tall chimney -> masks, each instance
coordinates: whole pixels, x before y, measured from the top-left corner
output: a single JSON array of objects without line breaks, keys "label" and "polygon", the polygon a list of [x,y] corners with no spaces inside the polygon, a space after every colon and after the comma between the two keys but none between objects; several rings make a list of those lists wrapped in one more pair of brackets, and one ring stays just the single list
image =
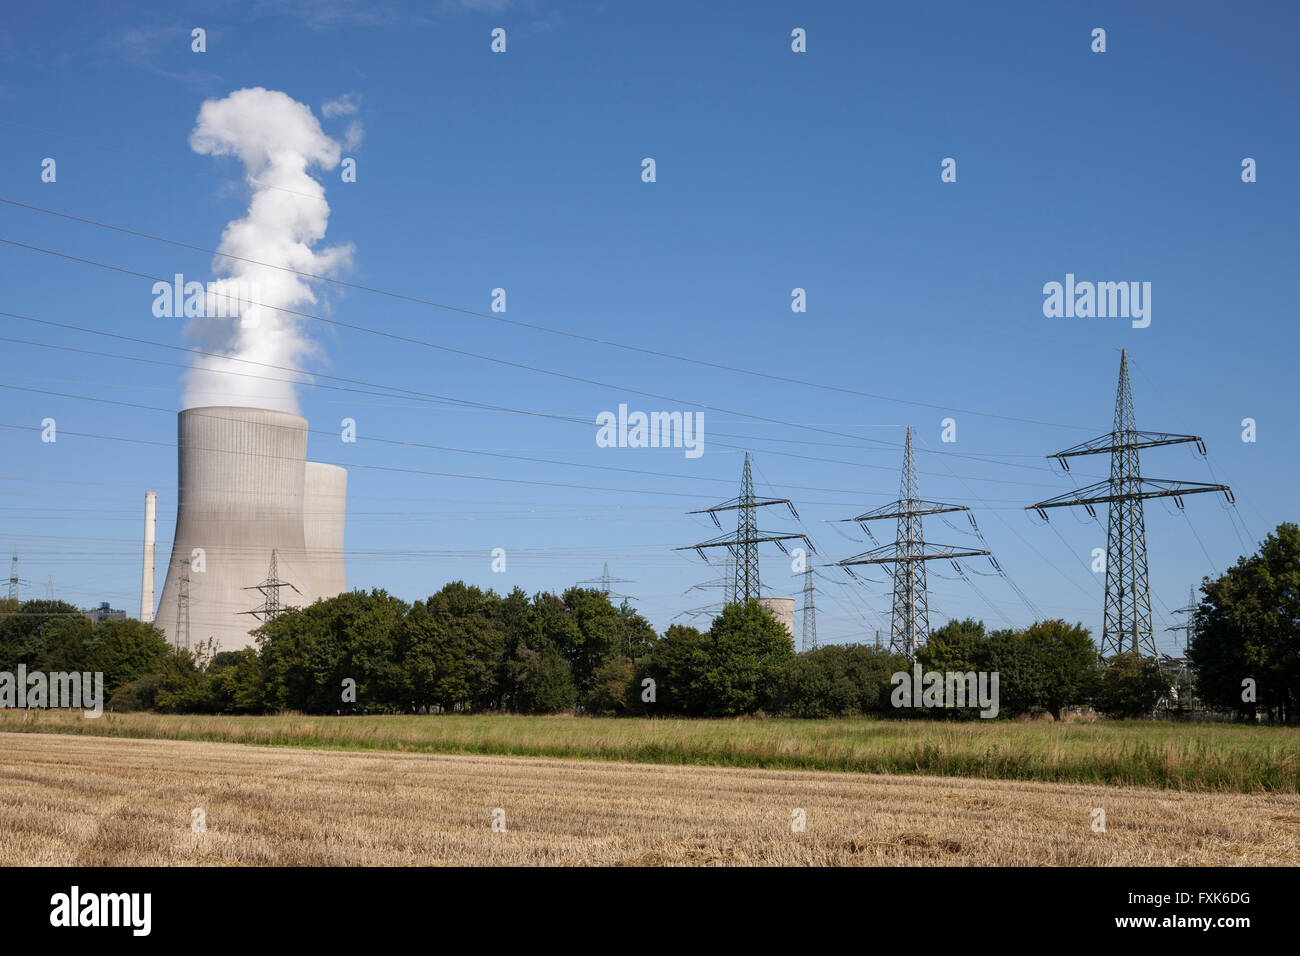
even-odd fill
[{"label": "tall chimney", "polygon": [[144,623],[151,623],[154,619],[155,546],[156,540],[156,491],[147,491],[145,501],[144,550],[142,576],[141,605],[140,620]]}]

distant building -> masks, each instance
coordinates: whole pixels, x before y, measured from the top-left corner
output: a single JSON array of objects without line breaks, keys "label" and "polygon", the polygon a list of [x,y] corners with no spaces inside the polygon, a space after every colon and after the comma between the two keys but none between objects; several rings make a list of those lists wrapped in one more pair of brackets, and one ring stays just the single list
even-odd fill
[{"label": "distant building", "polygon": [[128,614],[123,610],[115,610],[111,608],[109,602],[103,602],[96,608],[82,610],[87,619],[95,623],[107,620],[125,620]]},{"label": "distant building", "polygon": [[760,597],[759,602],[785,629],[790,636],[793,644],[794,599],[781,597]]}]

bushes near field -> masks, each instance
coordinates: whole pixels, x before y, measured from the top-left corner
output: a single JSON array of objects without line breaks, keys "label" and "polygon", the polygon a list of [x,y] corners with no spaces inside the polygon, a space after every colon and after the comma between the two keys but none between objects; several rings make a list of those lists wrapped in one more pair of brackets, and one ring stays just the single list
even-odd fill
[{"label": "bushes near field", "polygon": [[[894,707],[891,676],[912,670],[906,659],[875,647],[848,643],[795,655],[791,636],[757,603],[727,606],[706,631],[674,624],[661,636],[627,603],[615,608],[602,591],[573,587],[561,594],[498,594],[454,581],[423,601],[408,604],[380,590],[350,593],[282,613],[256,631],[256,647],[213,654],[210,646],[175,653],[156,629],[133,620],[92,623],[73,606],[54,601],[0,601],[0,671],[102,671],[110,710],[250,714],[290,710],[313,714],[491,712],[722,717],[761,713],[817,718],[869,715],[973,719],[975,708],[940,711]],[[1188,653],[1196,694],[1222,712],[1279,723],[1300,723],[1300,527],[1286,522],[1217,580],[1204,582]],[[1086,628],[1060,620],[1039,621],[1026,628],[986,632],[982,621],[948,621],[916,653],[924,672],[999,674],[999,717],[1062,715],[1086,704],[1111,717],[1150,715],[1159,704],[1185,706],[1191,687],[1170,693],[1170,677],[1154,660],[1127,652],[1102,661]]]},{"label": "bushes near field", "polygon": [[[835,645],[796,655],[789,633],[757,603],[727,606],[706,631],[674,624],[660,637],[628,603],[616,608],[600,591],[579,588],[529,597],[519,590],[503,596],[455,581],[423,601],[408,604],[382,591],[354,592],[284,612],[258,629],[256,647],[213,654],[207,645],[175,653],[155,628],[132,621],[91,622],[58,602],[28,602],[0,621],[0,670],[104,670],[109,710],[185,713],[254,714],[289,710],[310,714],[491,712],[723,717],[762,713],[817,718],[863,715],[936,716],[934,711],[899,710],[891,704],[892,674],[912,671],[905,658],[867,645]],[[1165,685],[1137,659],[1102,667],[1086,629],[1055,620],[986,635],[982,623],[966,619],[937,629],[917,656],[925,671],[1000,672],[1000,715],[1059,713],[1068,705],[1096,702],[1108,713],[1127,716],[1150,712]],[[974,717],[975,710],[947,712],[950,717]]]}]

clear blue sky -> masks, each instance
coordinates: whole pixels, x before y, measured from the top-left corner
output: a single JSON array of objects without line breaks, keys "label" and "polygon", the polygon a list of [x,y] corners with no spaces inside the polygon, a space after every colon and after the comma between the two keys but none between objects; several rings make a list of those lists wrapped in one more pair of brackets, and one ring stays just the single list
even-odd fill
[{"label": "clear blue sky", "polygon": [[[1239,519],[1210,494],[1146,508],[1152,589],[1161,649],[1191,586],[1296,512],[1295,302],[1300,9],[1292,4],[1005,4],[446,2],[442,5],[31,3],[9,9],[0,45],[0,196],[212,249],[248,202],[237,162],[194,154],[187,142],[202,102],[251,86],[279,90],[313,108],[350,94],[358,112],[321,121],[331,137],[360,122],[356,183],[316,168],[332,208],[325,243],[355,246],[350,281],[485,313],[494,287],[507,289],[508,319],[897,399],[891,401],[757,379],[351,290],[321,289],[321,307],[336,319],[605,383],[592,385],[316,324],[317,372],[591,422],[621,402],[646,412],[707,406],[705,454],[690,461],[678,449],[598,449],[593,425],[312,388],[298,392],[313,429],[309,456],[350,466],[348,583],[419,599],[457,577],[485,587],[558,590],[609,565],[657,628],[719,594],[681,592],[722,572],[675,548],[713,536],[713,526],[683,514],[736,494],[743,446],[753,450],[760,493],[792,498],[825,561],[867,549],[829,525],[896,496],[904,423],[916,426],[923,497],[971,505],[992,551],[1037,608],[1100,631],[1103,579],[1088,568],[1105,526],[1060,509],[1046,528],[1022,508],[1072,486],[1043,456],[1110,429],[1119,347],[1129,349],[1139,426],[1205,436],[1209,464],[1184,445],[1145,453],[1145,475],[1233,485]],[[0,342],[1,423],[0,456],[0,548],[19,548],[25,597],[44,595],[50,575],[59,598],[137,611],[142,492],[159,490],[160,589],[176,508],[174,449],[76,436],[73,432],[172,443],[183,370],[92,353],[185,362],[164,349],[0,317],[0,336],[88,350],[91,354]],[[181,346],[179,321],[152,317],[150,281],[0,244],[1,310]],[[0,204],[0,237],[151,274],[213,279],[212,256]],[[1042,285],[1065,278],[1152,283],[1152,321],[1044,318]],[[994,626],[1028,623],[1032,613],[1001,578],[931,579],[932,625],[971,614]],[[864,639],[888,627],[888,583],[818,584],[822,642]],[[369,437],[550,459],[557,465],[330,437],[347,416]],[[773,594],[795,595],[801,584],[778,551],[766,551],[762,573]],[[964,544],[961,516],[926,522],[929,540]],[[1079,481],[1105,477],[1106,460],[1076,462]],[[43,445],[35,428],[47,416],[58,421],[59,441]],[[807,314],[791,313],[791,288],[807,289]],[[941,443],[941,418],[957,420],[957,443]],[[1258,161],[1258,183],[1241,182],[1242,158]],[[939,182],[944,157],[957,160],[957,183]],[[508,550],[507,574],[490,572],[495,547]],[[57,159],[57,183],[41,182],[42,158]],[[792,28],[807,30],[807,53],[790,51]],[[1107,52],[1090,52],[1092,28],[1107,30]],[[207,30],[207,52],[190,52],[193,27]],[[489,51],[494,27],[506,29],[507,53]],[[641,182],[642,158],[656,159],[657,183]],[[1257,420],[1258,442],[1241,441],[1244,417]],[[436,477],[412,471],[460,473],[510,481]],[[773,510],[763,527],[794,528]]]}]

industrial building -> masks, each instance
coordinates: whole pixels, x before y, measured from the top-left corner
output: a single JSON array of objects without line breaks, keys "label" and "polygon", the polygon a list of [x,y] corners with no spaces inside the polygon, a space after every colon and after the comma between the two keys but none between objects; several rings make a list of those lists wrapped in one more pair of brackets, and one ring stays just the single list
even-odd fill
[{"label": "industrial building", "polygon": [[110,602],[102,602],[97,608],[83,609],[82,613],[85,615],[86,619],[94,623],[112,620],[124,620],[128,617],[126,611],[111,608]]},{"label": "industrial building", "polygon": [[[303,606],[346,591],[343,542],[346,507],[346,470],[337,466],[306,461],[307,423],[302,417],[279,411],[242,407],[214,406],[186,409],[178,415],[178,497],[174,542],[155,622],[175,645],[188,648],[213,638],[218,651],[238,650],[253,643],[249,634],[276,606]],[[146,561],[151,551],[146,520]]]}]

